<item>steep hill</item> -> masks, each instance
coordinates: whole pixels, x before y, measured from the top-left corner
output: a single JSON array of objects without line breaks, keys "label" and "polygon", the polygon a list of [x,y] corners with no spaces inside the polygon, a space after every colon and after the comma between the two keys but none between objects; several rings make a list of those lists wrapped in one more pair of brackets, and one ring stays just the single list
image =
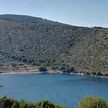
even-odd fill
[{"label": "steep hill", "polygon": [[40,66],[53,67],[57,67],[59,68],[63,66],[68,67],[75,67],[75,69],[80,71],[97,72],[108,72],[108,28],[95,27],[91,28],[85,27],[81,27],[73,26],[56,22],[55,22],[40,18],[28,16],[14,15],[10,15],[6,14],[8,15],[0,15],[0,68],[4,66],[10,65],[14,66],[18,64],[20,65],[24,64]]}]

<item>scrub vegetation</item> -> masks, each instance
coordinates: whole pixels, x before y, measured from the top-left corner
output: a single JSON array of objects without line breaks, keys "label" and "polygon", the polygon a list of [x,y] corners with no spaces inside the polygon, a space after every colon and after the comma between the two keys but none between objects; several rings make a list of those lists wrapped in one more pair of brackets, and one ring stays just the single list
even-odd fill
[{"label": "scrub vegetation", "polygon": [[108,28],[96,27],[90,27],[92,28],[84,27],[79,27],[60,23],[51,21],[45,19],[27,16],[15,15],[0,15],[0,68],[1,70],[3,66],[10,66],[15,67],[25,65],[23,64],[44,67],[50,67],[54,69],[61,69],[62,67],[67,69],[70,68],[74,67],[77,71],[88,72],[108,73]]},{"label": "scrub vegetation", "polygon": [[[58,105],[47,100],[43,100],[35,103],[24,101],[25,100],[18,101],[12,98],[2,97],[0,99],[0,108],[67,108],[67,107],[59,105]],[[108,103],[106,103],[106,101],[99,97],[87,97],[83,99],[82,99],[78,105],[78,107],[76,108],[108,108]]]}]

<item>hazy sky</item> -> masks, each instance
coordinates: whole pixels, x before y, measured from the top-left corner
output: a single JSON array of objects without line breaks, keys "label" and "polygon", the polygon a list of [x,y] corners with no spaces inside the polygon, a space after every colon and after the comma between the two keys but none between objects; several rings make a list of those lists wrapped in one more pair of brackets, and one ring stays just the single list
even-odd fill
[{"label": "hazy sky", "polygon": [[0,0],[0,14],[17,14],[28,15],[45,18],[50,20],[57,21],[73,25],[86,26],[101,26],[108,27],[108,0]]}]

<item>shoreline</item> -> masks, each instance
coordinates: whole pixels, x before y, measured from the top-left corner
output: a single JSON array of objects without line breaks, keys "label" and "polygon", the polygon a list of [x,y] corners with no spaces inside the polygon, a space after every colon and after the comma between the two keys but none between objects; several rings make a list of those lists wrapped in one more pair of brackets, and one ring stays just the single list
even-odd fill
[{"label": "shoreline", "polygon": [[69,69],[69,72],[67,68],[67,70],[65,69],[58,69],[60,68],[56,69],[52,69],[51,67],[44,68],[47,70],[40,70],[42,71],[38,70],[41,68],[37,66],[28,65],[24,65],[22,66],[13,67],[11,66],[4,66],[0,68],[0,74],[44,74],[42,73],[49,74],[59,74],[57,73],[64,74],[76,75],[87,76],[97,77],[104,78],[108,78],[108,72],[92,72],[85,70],[81,71],[83,70],[77,70],[73,69],[71,72]]},{"label": "shoreline", "polygon": [[98,78],[103,78],[108,79],[108,76],[106,75],[107,76],[103,75],[95,75],[91,74],[87,75],[83,72],[79,72],[75,73],[69,73],[73,75],[74,75],[87,76]]},{"label": "shoreline", "polygon": [[83,70],[76,69],[73,67],[68,68],[64,67],[61,67],[53,69],[52,67],[42,67],[30,65],[25,64],[21,66],[20,65],[14,66],[10,65],[6,66],[8,65],[0,66],[0,73],[3,74],[40,74],[42,73],[55,74],[59,73],[64,74],[69,74],[82,75],[86,76],[101,77],[108,78],[108,73],[107,71],[103,72],[97,72],[93,71],[95,72],[92,71],[83,69]]},{"label": "shoreline", "polygon": [[[64,71],[55,70],[57,71],[52,71],[54,72],[50,71],[45,72],[33,71],[29,71],[21,72],[22,71],[18,72],[20,71],[12,72],[0,72],[0,74],[14,74],[12,75],[17,74],[67,74],[67,73],[62,72]],[[91,75],[93,74],[86,75],[85,73],[81,72],[73,72],[69,73],[69,75],[75,75],[84,76],[88,76],[98,78],[103,78],[108,79],[108,76],[102,75],[101,76],[97,75]]]},{"label": "shoreline", "polygon": [[50,71],[45,72],[35,71],[14,71],[16,72],[10,71],[12,72],[0,72],[0,74],[45,74],[43,73],[48,74],[58,74],[58,73],[62,74],[64,72],[60,71],[52,71],[54,72]]},{"label": "shoreline", "polygon": [[41,72],[1,72],[1,74],[39,74],[43,72]]}]

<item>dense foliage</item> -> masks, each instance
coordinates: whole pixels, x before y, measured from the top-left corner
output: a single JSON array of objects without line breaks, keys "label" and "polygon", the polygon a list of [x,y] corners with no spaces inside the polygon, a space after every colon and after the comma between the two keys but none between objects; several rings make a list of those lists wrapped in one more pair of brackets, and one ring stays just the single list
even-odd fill
[{"label": "dense foliage", "polygon": [[47,100],[45,100],[35,103],[29,102],[23,101],[25,100],[18,101],[14,99],[5,97],[1,97],[0,100],[0,108],[65,108],[65,107],[57,105],[52,103]]},{"label": "dense foliage", "polygon": [[87,97],[83,99],[82,99],[79,104],[78,107],[79,108],[108,108],[108,104],[105,102],[106,101],[99,97]]},{"label": "dense foliage", "polygon": [[[30,102],[27,102],[23,100],[19,101],[16,100],[12,98],[2,97],[0,97],[0,108],[66,108],[66,107],[55,104],[47,100],[43,100],[39,102],[34,103]],[[108,108],[108,103],[106,103],[106,101],[99,97],[95,97],[89,96],[91,97],[87,97],[83,99],[82,99],[78,105],[78,108]]]},{"label": "dense foliage", "polygon": [[95,27],[91,28],[85,27],[78,27],[55,22],[44,19],[27,16],[9,15],[1,15],[0,18],[0,68],[5,65],[14,66],[14,67],[18,65],[25,64],[29,64],[38,66],[53,67],[51,68],[73,67],[77,70],[83,71],[102,72],[108,72],[108,28]]}]

